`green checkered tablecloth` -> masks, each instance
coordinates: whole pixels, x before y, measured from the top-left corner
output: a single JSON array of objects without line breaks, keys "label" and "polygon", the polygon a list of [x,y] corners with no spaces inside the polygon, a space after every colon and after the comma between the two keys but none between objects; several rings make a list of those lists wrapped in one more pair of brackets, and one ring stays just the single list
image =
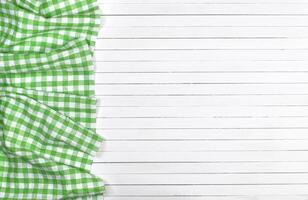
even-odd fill
[{"label": "green checkered tablecloth", "polygon": [[101,199],[104,188],[102,181],[97,177],[90,173],[91,165],[103,139],[95,132],[96,115],[96,100],[94,94],[94,76],[92,56],[96,38],[100,25],[100,15],[96,0],[0,0],[0,141],[0,199],[11,200],[80,199]]}]

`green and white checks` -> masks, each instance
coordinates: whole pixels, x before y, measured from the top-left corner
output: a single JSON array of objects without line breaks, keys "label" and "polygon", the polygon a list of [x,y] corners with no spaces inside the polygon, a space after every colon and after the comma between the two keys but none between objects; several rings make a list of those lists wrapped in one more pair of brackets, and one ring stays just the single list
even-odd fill
[{"label": "green and white checks", "polygon": [[81,199],[101,199],[104,189],[102,181],[90,173],[91,165],[102,141],[101,137],[95,132],[96,114],[96,102],[94,91],[94,76],[92,56],[96,38],[100,25],[100,15],[96,0],[0,0],[0,159],[0,199],[10,200]]}]

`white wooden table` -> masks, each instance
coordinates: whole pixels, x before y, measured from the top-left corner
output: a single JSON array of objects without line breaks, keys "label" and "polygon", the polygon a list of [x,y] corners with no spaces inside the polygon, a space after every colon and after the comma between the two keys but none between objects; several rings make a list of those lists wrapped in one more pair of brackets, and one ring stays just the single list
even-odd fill
[{"label": "white wooden table", "polygon": [[101,0],[101,6],[104,13],[104,26],[100,34],[96,52],[97,68],[97,94],[101,101],[98,118],[98,131],[106,140],[103,151],[97,159],[92,172],[104,178],[107,186],[106,200],[308,200],[308,0]]}]

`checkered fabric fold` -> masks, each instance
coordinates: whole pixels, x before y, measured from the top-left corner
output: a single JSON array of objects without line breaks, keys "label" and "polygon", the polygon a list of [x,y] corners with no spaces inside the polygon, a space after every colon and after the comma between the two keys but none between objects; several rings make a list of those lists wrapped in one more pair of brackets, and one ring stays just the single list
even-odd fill
[{"label": "checkered fabric fold", "polygon": [[0,0],[0,159],[0,199],[11,200],[26,200],[65,199],[80,200],[101,199],[104,191],[102,180],[89,172],[93,161],[103,139],[96,133],[95,127],[96,119],[96,101],[94,89],[93,51],[100,24],[100,15],[96,0]]}]

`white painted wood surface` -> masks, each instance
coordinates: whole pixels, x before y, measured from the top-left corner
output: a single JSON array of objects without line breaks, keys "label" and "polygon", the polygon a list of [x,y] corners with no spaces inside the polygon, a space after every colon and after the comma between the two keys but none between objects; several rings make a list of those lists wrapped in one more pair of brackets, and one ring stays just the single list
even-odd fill
[{"label": "white painted wood surface", "polygon": [[96,92],[100,100],[97,130],[106,140],[101,153],[95,160],[93,172],[105,180],[107,187],[105,200],[308,200],[308,0],[100,0],[103,13],[103,28],[100,33],[96,48],[97,81]]}]

